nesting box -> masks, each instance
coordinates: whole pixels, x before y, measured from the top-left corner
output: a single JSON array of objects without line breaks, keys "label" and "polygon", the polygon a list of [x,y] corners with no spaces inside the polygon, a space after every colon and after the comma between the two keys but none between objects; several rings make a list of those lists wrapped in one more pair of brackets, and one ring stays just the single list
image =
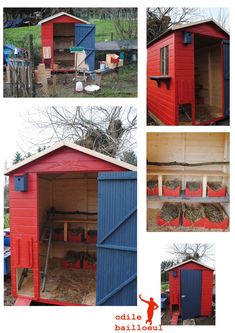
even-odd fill
[{"label": "nesting box", "polygon": [[22,175],[20,175],[14,176],[14,187],[15,191],[26,192],[28,191],[28,175],[26,174]]},{"label": "nesting box", "polygon": [[170,309],[171,317],[174,311],[173,308],[177,309],[183,320],[188,319],[195,318],[201,316],[210,316],[212,312],[213,277],[213,269],[197,261],[190,259],[167,270],[169,273],[170,305]]},{"label": "nesting box", "polygon": [[168,125],[202,125],[211,123],[229,116],[229,36],[227,32],[211,19],[198,22],[176,25],[171,28],[155,39],[148,44],[147,75],[147,106],[151,116],[159,122]]}]

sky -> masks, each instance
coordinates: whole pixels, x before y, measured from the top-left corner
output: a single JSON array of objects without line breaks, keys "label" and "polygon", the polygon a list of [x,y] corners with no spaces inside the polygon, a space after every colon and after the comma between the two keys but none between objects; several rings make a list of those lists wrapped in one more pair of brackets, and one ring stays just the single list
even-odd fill
[{"label": "sky", "polygon": [[[46,131],[42,132],[36,129],[31,125],[27,122],[27,118],[28,112],[34,115],[34,120],[40,121],[40,118],[38,116],[38,111],[40,108],[31,103],[28,107],[25,106],[21,107],[15,99],[15,104],[13,108],[12,105],[6,106],[5,110],[4,123],[0,124],[1,128],[1,132],[2,142],[8,142],[2,146],[1,152],[1,156],[4,161],[4,168],[6,162],[8,167],[12,165],[12,161],[17,150],[24,155],[28,152],[32,153],[36,152],[38,147],[37,142],[44,138],[50,137],[52,131]],[[67,109],[73,110],[74,107],[67,107]],[[125,125],[125,115],[122,119]],[[46,107],[41,107],[42,110]]]},{"label": "sky", "polygon": [[[200,261],[204,264],[207,265],[212,268],[215,268],[215,245],[213,245],[209,252],[208,258],[204,258],[203,260]],[[165,246],[162,246],[161,257],[161,259],[162,261],[167,260],[171,260],[175,259],[173,255],[169,253],[169,247],[172,246],[172,242],[171,244],[165,244]]]}]

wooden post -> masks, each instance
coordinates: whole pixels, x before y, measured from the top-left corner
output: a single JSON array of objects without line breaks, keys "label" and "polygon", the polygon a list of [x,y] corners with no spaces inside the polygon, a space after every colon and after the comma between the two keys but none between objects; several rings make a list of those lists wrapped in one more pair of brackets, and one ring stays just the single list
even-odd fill
[{"label": "wooden post", "polygon": [[204,175],[203,178],[203,182],[202,193],[202,197],[204,197],[205,199],[207,192],[207,175]]},{"label": "wooden post", "polygon": [[54,98],[56,95],[56,74],[54,74],[52,78],[53,80],[52,95]]},{"label": "wooden post", "polygon": [[163,195],[162,184],[162,175],[158,175],[158,188],[159,196],[162,196]]},{"label": "wooden post", "polygon": [[30,33],[29,38],[30,55],[31,67],[31,73],[30,73],[32,78],[31,83],[32,81],[32,97],[35,97],[36,95],[36,91],[35,82],[33,74],[34,68],[34,52],[33,39],[33,35],[31,34]]},{"label": "wooden post", "polygon": [[67,239],[68,231],[68,224],[66,221],[64,224],[64,241],[67,241],[68,237]]},{"label": "wooden post", "polygon": [[209,100],[209,105],[211,106],[213,104],[213,100],[212,85],[212,63],[211,54],[211,50],[208,50],[208,84]]}]

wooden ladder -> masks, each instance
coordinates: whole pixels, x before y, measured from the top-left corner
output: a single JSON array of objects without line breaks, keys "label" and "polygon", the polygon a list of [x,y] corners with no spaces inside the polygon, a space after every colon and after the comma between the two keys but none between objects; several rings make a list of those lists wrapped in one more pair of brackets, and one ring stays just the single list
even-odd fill
[{"label": "wooden ladder", "polygon": [[42,286],[41,291],[43,292],[45,289],[47,276],[49,263],[50,252],[52,243],[52,241],[53,225],[51,220],[49,217],[49,234],[48,238],[44,238],[43,240],[47,240],[48,241],[47,250],[46,254],[40,254],[46,256],[45,266],[44,267],[44,271],[42,273]]}]

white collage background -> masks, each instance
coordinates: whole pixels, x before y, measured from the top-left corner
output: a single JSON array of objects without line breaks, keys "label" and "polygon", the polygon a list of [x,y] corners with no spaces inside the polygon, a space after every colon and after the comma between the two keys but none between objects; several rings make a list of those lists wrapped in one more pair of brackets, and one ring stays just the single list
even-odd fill
[{"label": "white collage background", "polygon": [[[14,123],[17,110],[38,106],[47,106],[56,105],[69,106],[80,105],[84,106],[97,105],[117,105],[136,106],[138,115],[137,147],[138,163],[138,292],[148,297],[153,297],[160,304],[160,274],[161,252],[164,246],[172,242],[185,243],[189,242],[216,243],[216,326],[210,326],[164,327],[163,330],[167,332],[180,331],[189,332],[193,331],[204,332],[230,332],[234,330],[234,291],[235,236],[234,219],[235,215],[234,196],[234,177],[235,171],[234,152],[235,146],[234,131],[235,127],[234,104],[234,90],[235,84],[234,79],[235,67],[233,62],[235,58],[234,46],[235,22],[235,10],[234,1],[200,0],[177,1],[137,0],[101,1],[49,0],[19,1],[1,0],[0,14],[3,19],[3,7],[101,7],[138,7],[138,98],[57,98],[11,99],[3,98],[3,91],[2,80],[0,80],[0,173],[0,188],[3,189],[4,179],[4,163],[9,141],[14,139],[17,129]],[[146,127],[146,7],[169,7],[230,7],[231,60],[230,79],[231,100],[230,105],[230,126],[226,127],[221,126],[189,127],[172,127],[163,126],[157,127]],[[156,132],[164,132],[230,132],[230,139],[231,143],[230,154],[231,185],[230,232],[224,233],[217,232],[189,233],[146,233],[146,132]],[[16,332],[31,331],[35,333],[40,332],[103,333],[114,333],[115,316],[127,313],[145,315],[146,309],[145,303],[138,301],[138,307],[27,307],[3,307],[3,238],[0,236],[0,299],[0,319],[1,331]],[[160,310],[155,315],[155,322],[160,324]],[[1,24],[1,50],[3,42],[3,24]],[[0,194],[3,208],[3,193],[1,189]],[[3,221],[3,209],[1,209],[1,221]],[[1,65],[1,78],[3,73]],[[1,61],[3,61],[1,52]]]}]

